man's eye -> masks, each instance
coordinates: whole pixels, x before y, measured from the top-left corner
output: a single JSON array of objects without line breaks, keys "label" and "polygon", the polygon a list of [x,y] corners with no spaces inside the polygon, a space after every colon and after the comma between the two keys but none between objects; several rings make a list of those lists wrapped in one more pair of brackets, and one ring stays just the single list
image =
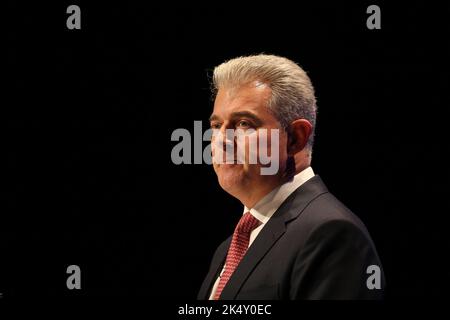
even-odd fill
[{"label": "man's eye", "polygon": [[220,124],[218,123],[211,123],[210,125],[211,129],[220,129]]},{"label": "man's eye", "polygon": [[237,124],[238,127],[244,128],[248,128],[250,127],[250,123],[248,121],[244,120],[240,120]]}]

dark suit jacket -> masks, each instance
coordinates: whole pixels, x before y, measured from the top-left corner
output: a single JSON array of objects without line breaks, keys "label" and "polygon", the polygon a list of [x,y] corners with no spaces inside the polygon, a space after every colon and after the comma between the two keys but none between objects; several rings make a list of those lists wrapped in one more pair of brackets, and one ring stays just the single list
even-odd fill
[{"label": "dark suit jacket", "polygon": [[[301,186],[287,198],[263,228],[248,250],[223,290],[221,296],[223,300],[240,299],[377,299],[382,298],[385,281],[380,260],[369,234],[362,222],[346,207],[329,192],[317,174]],[[198,294],[198,299],[208,299],[214,283],[224,264],[231,240],[231,236],[219,246],[214,254],[210,268]],[[369,289],[366,283],[372,273],[366,273],[369,265],[377,265],[381,271],[381,289]]]}]

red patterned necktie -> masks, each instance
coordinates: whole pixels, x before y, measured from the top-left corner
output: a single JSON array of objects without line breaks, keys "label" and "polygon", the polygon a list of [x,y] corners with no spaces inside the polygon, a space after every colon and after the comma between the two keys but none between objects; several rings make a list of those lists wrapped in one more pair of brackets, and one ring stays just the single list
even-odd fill
[{"label": "red patterned necktie", "polygon": [[245,254],[248,248],[250,238],[250,234],[252,230],[259,226],[261,222],[250,214],[250,212],[246,212],[241,218],[235,229],[232,239],[230,247],[227,254],[225,265],[225,269],[222,274],[216,291],[214,296],[214,300],[218,300],[224,287],[235,270],[241,260]]}]

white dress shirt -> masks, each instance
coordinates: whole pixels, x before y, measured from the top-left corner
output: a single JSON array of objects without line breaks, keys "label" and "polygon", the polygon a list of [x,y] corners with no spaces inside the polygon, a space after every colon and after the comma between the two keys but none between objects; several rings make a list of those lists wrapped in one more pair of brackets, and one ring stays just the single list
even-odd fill
[{"label": "white dress shirt", "polygon": [[[251,245],[270,218],[287,198],[300,186],[314,176],[313,168],[309,167],[294,176],[293,180],[285,183],[277,187],[259,201],[257,203],[254,207],[250,209],[244,206],[244,214],[249,211],[254,217],[261,221],[261,224],[250,233],[249,246]],[[217,278],[211,291],[209,299],[212,300],[214,296],[222,274],[226,266],[224,266],[219,277]]]}]

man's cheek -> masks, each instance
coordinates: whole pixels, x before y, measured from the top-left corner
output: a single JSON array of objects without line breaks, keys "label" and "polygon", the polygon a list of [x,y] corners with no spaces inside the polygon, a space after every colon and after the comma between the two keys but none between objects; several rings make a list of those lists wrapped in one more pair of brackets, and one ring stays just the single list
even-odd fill
[{"label": "man's cheek", "polygon": [[236,141],[236,146],[237,150],[236,155],[238,163],[245,164],[258,164],[258,149],[257,144],[258,138],[256,130],[249,130],[243,133],[238,133]]},{"label": "man's cheek", "polygon": [[279,156],[280,154],[280,135],[278,129],[273,129],[269,130],[265,130],[261,131],[258,137],[258,158],[261,165],[261,175],[274,175],[278,173],[280,162]]}]

